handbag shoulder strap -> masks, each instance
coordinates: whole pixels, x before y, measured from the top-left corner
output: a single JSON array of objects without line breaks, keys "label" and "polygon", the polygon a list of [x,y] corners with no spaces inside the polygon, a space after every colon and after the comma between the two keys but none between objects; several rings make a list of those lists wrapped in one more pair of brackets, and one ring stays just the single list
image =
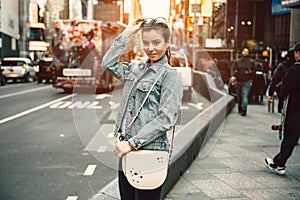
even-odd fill
[{"label": "handbag shoulder strap", "polygon": [[[150,94],[153,89],[155,85],[166,69],[163,69],[155,80],[151,87],[150,88],[143,101],[141,105],[137,111],[136,114],[128,126],[128,129],[130,129],[135,121],[139,115]],[[175,130],[175,124],[173,127],[172,134],[171,143],[169,151],[168,165],[170,165],[171,158],[173,151],[174,140]]]},{"label": "handbag shoulder strap", "polygon": [[148,98],[150,95],[150,94],[154,87],[157,82],[162,75],[165,70],[164,68],[155,80],[151,87],[150,88],[144,99],[136,113],[136,114],[128,126],[128,129],[131,129],[132,126],[135,121],[140,114],[141,111]]}]

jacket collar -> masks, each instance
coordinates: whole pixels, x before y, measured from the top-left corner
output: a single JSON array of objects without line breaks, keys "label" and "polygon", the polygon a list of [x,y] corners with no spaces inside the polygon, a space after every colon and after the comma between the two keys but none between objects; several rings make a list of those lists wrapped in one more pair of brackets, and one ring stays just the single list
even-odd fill
[{"label": "jacket collar", "polygon": [[[156,72],[158,72],[167,62],[168,64],[168,61],[167,56],[163,56],[161,59],[151,65],[149,68],[150,69]],[[146,63],[146,66],[150,65],[150,60],[148,59]]]}]

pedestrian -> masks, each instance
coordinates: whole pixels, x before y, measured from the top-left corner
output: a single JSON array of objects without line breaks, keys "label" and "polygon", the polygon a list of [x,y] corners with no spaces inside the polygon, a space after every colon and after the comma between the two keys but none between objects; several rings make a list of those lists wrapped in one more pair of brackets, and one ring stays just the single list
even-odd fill
[{"label": "pedestrian", "polygon": [[259,59],[258,58],[255,62],[255,73],[253,81],[253,84],[249,95],[251,95],[251,97],[250,99],[257,103],[262,103],[263,101],[264,91],[266,83],[266,81],[263,70],[263,65],[261,60]]},{"label": "pedestrian", "polygon": [[230,59],[230,55],[226,55],[226,56],[221,58],[219,61],[217,66],[220,72],[222,79],[224,83],[224,84],[228,84],[230,76],[230,70],[231,64]]},{"label": "pedestrian", "polygon": [[[272,102],[274,101],[274,92],[275,94],[277,88],[277,84],[281,82],[283,77],[289,68],[295,61],[293,53],[293,51],[289,50],[286,56],[283,61],[278,64],[274,71],[268,92],[268,100]],[[277,110],[278,108],[278,113],[281,113],[282,111],[283,106],[284,102],[284,98],[278,97],[278,105]]]},{"label": "pedestrian", "polygon": [[252,86],[254,76],[255,72],[255,65],[253,61],[249,58],[249,49],[245,47],[242,51],[241,55],[242,57],[235,60],[232,65],[231,68],[231,74],[230,83],[234,85],[235,85],[237,97],[238,105],[238,111],[242,116],[246,116],[248,103],[248,98],[250,90]]},{"label": "pedestrian", "polygon": [[283,139],[280,148],[280,152],[273,158],[266,158],[265,163],[268,168],[274,171],[279,174],[285,174],[286,163],[292,154],[294,148],[297,144],[300,136],[300,125],[299,121],[300,117],[300,86],[299,88],[300,82],[300,75],[299,77],[300,71],[300,42],[290,49],[293,51],[295,60],[296,61],[290,68],[284,76],[281,83],[276,85],[279,87],[278,92],[279,97],[287,99],[287,103],[286,114],[283,126]]},{"label": "pedestrian", "polygon": [[[117,38],[105,55],[101,66],[113,73],[114,76],[124,82],[124,86],[122,98],[116,119],[115,130],[115,136],[119,140],[114,148],[114,152],[120,159],[120,163],[123,156],[129,152],[143,149],[150,150],[155,150],[168,151],[169,145],[167,133],[176,123],[182,99],[183,92],[182,83],[179,75],[176,70],[169,65],[170,52],[169,50],[170,30],[164,18],[156,18],[150,19],[138,18],[128,24],[126,28]],[[138,189],[130,185],[122,170],[121,164],[119,164],[118,178],[120,195],[122,200],[160,200],[162,186],[150,190]],[[133,62],[135,63],[119,62],[118,60],[125,49],[132,36],[136,34],[140,29],[142,33],[142,37],[143,49],[148,57],[148,60],[144,63]],[[133,120],[147,93],[150,88],[156,80],[158,80],[143,108],[135,121]]]}]

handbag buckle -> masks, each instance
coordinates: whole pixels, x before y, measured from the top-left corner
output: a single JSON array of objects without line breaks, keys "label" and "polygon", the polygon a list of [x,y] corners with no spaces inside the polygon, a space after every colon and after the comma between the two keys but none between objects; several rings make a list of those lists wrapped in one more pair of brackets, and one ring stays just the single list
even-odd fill
[{"label": "handbag buckle", "polygon": [[125,135],[121,134],[119,136],[119,141],[124,141],[125,139]]}]

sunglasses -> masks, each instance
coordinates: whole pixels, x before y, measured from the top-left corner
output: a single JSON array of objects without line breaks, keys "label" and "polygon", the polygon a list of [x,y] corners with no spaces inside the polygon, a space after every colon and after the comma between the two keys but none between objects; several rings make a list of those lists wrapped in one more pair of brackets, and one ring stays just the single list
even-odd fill
[{"label": "sunglasses", "polygon": [[161,17],[156,17],[158,18],[145,18],[143,24],[145,25],[149,25],[160,24],[167,25],[167,20],[165,18]]}]

